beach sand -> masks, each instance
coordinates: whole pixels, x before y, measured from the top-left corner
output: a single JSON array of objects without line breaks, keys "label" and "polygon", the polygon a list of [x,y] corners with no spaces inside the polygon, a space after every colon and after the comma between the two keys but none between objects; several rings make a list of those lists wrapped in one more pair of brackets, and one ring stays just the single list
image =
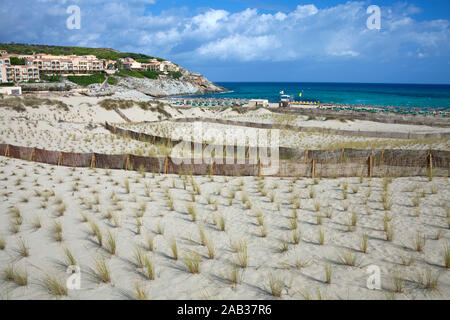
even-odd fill
[{"label": "beach sand", "polygon": [[[450,247],[449,178],[408,177],[315,179],[164,175],[117,170],[60,167],[14,159],[0,156],[0,299],[276,299],[448,299],[450,295],[450,274],[445,265],[445,251]],[[144,132],[171,135],[179,133],[190,138],[193,124],[164,121],[152,124],[126,123],[116,112],[98,107],[100,99],[88,97],[60,97],[69,106],[69,111],[46,106],[20,112],[0,107],[0,139],[5,143],[63,151],[150,154],[151,144],[115,136],[101,126],[105,121]],[[338,147],[340,143],[353,143],[370,148],[381,139],[288,132],[281,131],[281,145],[306,148]],[[175,117],[234,117],[233,111],[178,110],[166,107],[165,112]],[[385,141],[387,147],[448,149],[448,140],[403,142]],[[165,114],[133,107],[122,111],[133,121],[158,121]],[[79,290],[63,290],[69,275],[66,271],[74,262],[81,268],[81,286]],[[380,269],[381,290],[367,289],[368,266],[376,266]],[[315,121],[314,125],[370,128],[370,124],[357,122]],[[269,110],[260,110],[240,118],[258,121],[276,121]],[[416,128],[382,124],[383,130],[443,130],[434,128]],[[202,124],[221,131],[231,129],[237,132],[244,127]],[[299,119],[300,124],[307,125],[308,121]],[[174,256],[174,242],[178,256]],[[327,284],[326,269],[330,278]]]}]

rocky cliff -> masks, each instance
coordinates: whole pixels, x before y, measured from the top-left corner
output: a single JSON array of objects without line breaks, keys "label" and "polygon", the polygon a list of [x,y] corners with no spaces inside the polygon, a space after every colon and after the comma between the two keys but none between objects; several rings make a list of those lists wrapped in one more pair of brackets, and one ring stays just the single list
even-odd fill
[{"label": "rocky cliff", "polygon": [[192,73],[184,69],[182,69],[180,78],[176,79],[169,75],[160,75],[158,79],[138,78],[129,76],[125,77],[115,77],[119,81],[117,85],[118,87],[135,90],[154,97],[160,97],[176,95],[193,94],[218,93],[226,91],[224,88],[219,86],[208,80],[200,74]]}]

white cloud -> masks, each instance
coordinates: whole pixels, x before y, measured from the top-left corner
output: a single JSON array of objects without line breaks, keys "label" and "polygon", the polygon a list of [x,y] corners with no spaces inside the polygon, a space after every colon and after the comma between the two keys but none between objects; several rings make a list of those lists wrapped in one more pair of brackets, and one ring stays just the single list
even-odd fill
[{"label": "white cloud", "polygon": [[291,61],[300,59],[317,61],[347,59],[372,59],[387,60],[404,57],[419,57],[448,56],[450,51],[450,22],[446,20],[416,21],[413,16],[420,12],[420,8],[404,4],[382,7],[382,30],[367,30],[366,25],[366,2],[349,2],[326,8],[319,8],[312,4],[299,5],[289,12],[260,13],[257,9],[248,8],[239,12],[230,12],[218,9],[210,9],[191,16],[182,10],[173,10],[154,15],[148,12],[147,4],[152,4],[155,0],[87,0],[69,1],[80,6],[82,15],[82,29],[75,31],[65,29],[66,7],[70,4],[65,0],[8,0],[4,1],[0,15],[0,38],[4,41],[74,45],[93,45],[123,50],[144,52],[153,55],[188,61],[215,59],[234,61]]}]

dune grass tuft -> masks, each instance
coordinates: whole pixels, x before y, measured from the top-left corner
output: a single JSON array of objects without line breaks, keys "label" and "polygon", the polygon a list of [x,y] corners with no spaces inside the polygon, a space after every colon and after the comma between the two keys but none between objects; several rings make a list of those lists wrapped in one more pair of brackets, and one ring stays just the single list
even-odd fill
[{"label": "dune grass tuft", "polygon": [[193,274],[199,274],[200,272],[200,265],[202,261],[202,259],[200,255],[196,252],[191,252],[184,255],[184,262],[188,271]]},{"label": "dune grass tuft", "polygon": [[109,266],[107,262],[103,256],[99,258],[95,259],[94,264],[95,276],[99,282],[108,283],[112,282],[111,281],[111,275]]},{"label": "dune grass tuft", "polygon": [[282,277],[278,277],[272,274],[271,273],[268,277],[270,291],[273,296],[276,297],[281,297],[283,289],[284,289],[285,285],[285,281]]},{"label": "dune grass tuft", "polygon": [[45,287],[50,295],[57,297],[67,296],[68,294],[68,289],[67,289],[65,281],[61,278],[58,277],[54,275],[46,275],[42,281],[43,286]]}]

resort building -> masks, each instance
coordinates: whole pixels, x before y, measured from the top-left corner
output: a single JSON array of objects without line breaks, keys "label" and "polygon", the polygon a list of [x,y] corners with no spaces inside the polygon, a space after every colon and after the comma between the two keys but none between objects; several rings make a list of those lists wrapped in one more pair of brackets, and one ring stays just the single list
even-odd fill
[{"label": "resort building", "polygon": [[45,54],[38,54],[24,57],[26,65],[37,67],[41,73],[59,74],[63,73],[72,74],[85,74],[101,72],[104,70],[104,66],[103,61],[92,55],[79,56],[73,55],[61,56],[57,56]]},{"label": "resort building", "polygon": [[32,66],[22,65],[10,65],[10,57],[3,57],[3,55],[0,59],[0,83],[11,82],[18,82],[39,81],[40,79],[39,72],[38,68]]},{"label": "resort building", "polygon": [[122,67],[125,69],[137,71],[154,71],[159,72],[176,71],[180,70],[179,66],[170,61],[160,61],[156,58],[150,59],[148,63],[141,63],[134,60],[133,58],[128,57],[126,58],[121,58],[120,61],[122,63]]}]

